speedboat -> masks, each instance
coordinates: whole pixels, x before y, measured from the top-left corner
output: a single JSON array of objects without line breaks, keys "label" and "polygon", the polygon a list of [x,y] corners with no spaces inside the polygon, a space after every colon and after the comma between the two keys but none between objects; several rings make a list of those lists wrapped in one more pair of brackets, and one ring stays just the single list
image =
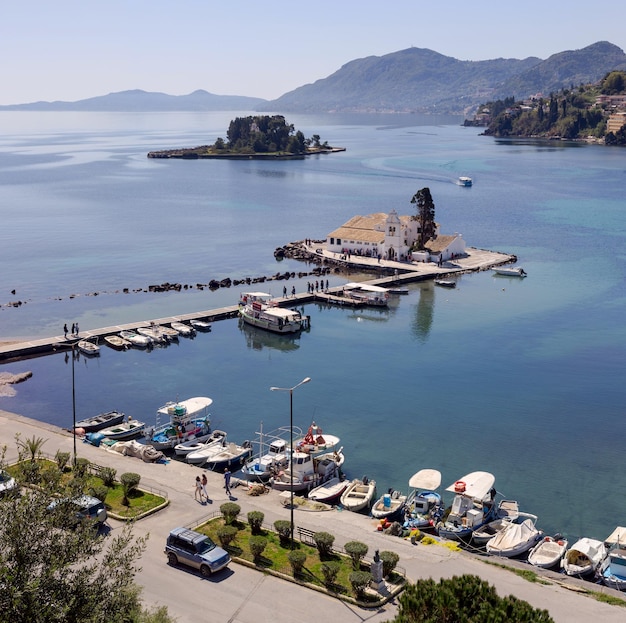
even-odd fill
[{"label": "speedboat", "polygon": [[99,433],[102,437],[118,440],[126,440],[137,436],[142,433],[145,427],[145,423],[130,418],[125,422],[100,430]]},{"label": "speedboat", "polygon": [[95,432],[107,427],[117,425],[125,420],[125,413],[113,410],[111,411],[102,413],[96,416],[90,417],[76,422],[75,427],[76,430],[81,429],[85,432]]},{"label": "speedboat", "polygon": [[510,522],[490,540],[486,543],[486,550],[489,554],[506,557],[512,557],[519,556],[533,547],[543,536],[543,532],[535,527],[537,517],[529,514],[525,514],[525,518],[519,523]]},{"label": "speedboat", "polygon": [[441,474],[438,470],[430,469],[422,469],[413,475],[409,480],[409,494],[407,498],[405,512],[405,522],[404,526],[408,528],[425,528],[433,526],[441,508],[441,495],[436,492],[441,483]]},{"label": "speedboat", "polygon": [[219,453],[226,444],[226,433],[222,431],[214,431],[213,435],[202,443],[198,443],[198,447],[185,455],[185,461],[191,464],[203,465],[216,454]]},{"label": "speedboat", "polygon": [[249,457],[252,452],[251,441],[245,441],[240,445],[230,442],[222,446],[220,450],[209,458],[205,463],[208,468],[214,471],[222,471],[227,467],[233,471],[237,470],[245,460]]},{"label": "speedboat", "polygon": [[471,187],[473,183],[473,181],[471,177],[465,176],[460,176],[458,179],[457,184],[464,187]]},{"label": "speedboat", "polygon": [[239,305],[239,315],[246,324],[277,333],[296,333],[309,326],[309,317],[301,314],[298,310],[279,307],[271,304],[272,295],[261,292],[249,292],[241,294]]},{"label": "speedboat", "polygon": [[171,328],[181,335],[185,337],[192,337],[195,333],[194,327],[181,322],[175,321],[170,323]]},{"label": "speedboat", "polygon": [[441,287],[450,288],[455,288],[456,286],[456,282],[452,280],[436,279],[435,278],[434,283],[437,285]]},{"label": "speedboat", "polygon": [[213,401],[207,397],[195,397],[177,402],[168,402],[157,410],[155,425],[146,431],[147,443],[153,445],[156,450],[163,450],[172,449],[178,444],[191,439],[203,441],[210,437],[210,418],[208,410]]},{"label": "speedboat", "polygon": [[138,334],[134,331],[130,330],[124,330],[119,332],[119,336],[123,339],[127,340],[133,347],[138,348],[147,348],[152,346],[153,342],[151,338],[145,335]]},{"label": "speedboat", "polygon": [[310,490],[307,497],[312,500],[328,504],[332,504],[337,501],[348,486],[348,482],[339,476],[335,476],[324,483]]},{"label": "speedboat", "polygon": [[446,519],[437,524],[438,535],[445,539],[467,542],[471,539],[473,530],[494,519],[495,510],[492,504],[496,494],[494,487],[495,477],[487,472],[477,471],[466,475],[445,489],[455,494],[449,513]]},{"label": "speedboat", "polygon": [[568,541],[560,535],[546,536],[529,551],[528,558],[528,562],[534,566],[547,569],[560,565],[562,559],[567,549]]},{"label": "speedboat", "polygon": [[598,540],[587,538],[581,538],[566,552],[564,557],[561,561],[561,567],[568,576],[586,577],[593,575],[601,564],[606,555],[606,550],[603,542]]},{"label": "speedboat", "polygon": [[368,510],[372,503],[376,492],[376,480],[370,480],[365,476],[361,479],[356,479],[350,482],[340,498],[340,505],[347,510],[356,512],[367,509]]},{"label": "speedboat", "polygon": [[599,576],[602,581],[606,586],[622,591],[626,590],[626,527],[617,527],[609,537],[604,542],[605,546],[608,550],[606,556],[600,565]]},{"label": "speedboat", "polygon": [[525,277],[528,275],[522,267],[494,267],[492,269],[496,275],[504,276]]},{"label": "speedboat", "polygon": [[78,349],[84,354],[88,356],[98,356],[100,353],[100,348],[97,343],[98,339],[97,336],[93,338],[87,338],[79,340],[77,344]]}]

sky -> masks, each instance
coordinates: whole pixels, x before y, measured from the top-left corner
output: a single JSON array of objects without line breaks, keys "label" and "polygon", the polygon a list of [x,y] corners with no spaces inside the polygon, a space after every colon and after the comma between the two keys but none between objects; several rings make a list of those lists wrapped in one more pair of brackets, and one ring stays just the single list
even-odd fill
[{"label": "sky", "polygon": [[219,95],[241,95],[273,99],[300,86],[328,77],[349,61],[370,56],[381,56],[411,47],[424,48],[461,60],[538,57],[544,59],[558,52],[580,49],[599,41],[607,41],[626,49],[626,4],[621,0],[607,0],[595,6],[586,1],[525,0],[515,3],[457,0],[430,2],[426,0],[216,0],[109,0],[100,3],[87,0],[2,0],[0,12],[0,105],[62,100],[73,101],[134,88],[183,96],[200,88]]}]

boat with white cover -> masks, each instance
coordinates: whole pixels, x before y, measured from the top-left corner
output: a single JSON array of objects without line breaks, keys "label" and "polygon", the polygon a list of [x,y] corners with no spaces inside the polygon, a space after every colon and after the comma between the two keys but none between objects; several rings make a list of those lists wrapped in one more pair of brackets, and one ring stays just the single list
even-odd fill
[{"label": "boat with white cover", "polygon": [[153,445],[155,449],[160,450],[172,449],[178,444],[192,439],[203,441],[210,437],[210,418],[208,410],[213,401],[207,397],[194,397],[182,401],[174,402],[168,402],[157,410],[155,426],[146,431],[147,443]]},{"label": "boat with white cover", "polygon": [[190,322],[191,325],[196,331],[207,332],[211,331],[211,323],[206,320],[198,319],[191,319]]},{"label": "boat with white cover", "polygon": [[604,584],[609,587],[622,591],[626,590],[626,527],[617,527],[604,542],[606,548],[608,549],[607,554],[600,566],[598,575]]},{"label": "boat with white cover", "polygon": [[441,474],[438,470],[432,469],[421,469],[409,479],[409,493],[406,500],[405,517],[405,527],[410,528],[421,528],[432,527],[436,522],[435,520],[441,507],[441,496],[436,490],[440,487],[441,481]]},{"label": "boat with white cover", "polygon": [[566,551],[565,555],[561,561],[561,566],[564,572],[570,576],[584,577],[593,575],[601,564],[606,555],[606,549],[603,542],[598,540],[584,537],[578,540],[570,549]]},{"label": "boat with white cover", "polygon": [[486,545],[486,550],[488,554],[506,557],[514,557],[519,556],[531,549],[543,536],[543,532],[536,527],[537,516],[524,513],[525,517],[520,523],[510,522],[490,540]]},{"label": "boat with white cover", "polygon": [[272,297],[269,293],[257,292],[247,292],[241,294],[239,305],[239,314],[243,321],[249,325],[277,333],[296,333],[309,326],[309,317],[302,315],[300,311],[293,309],[283,308],[272,304]]},{"label": "boat with white cover", "polygon": [[340,498],[340,505],[347,510],[354,512],[358,512],[364,510],[369,509],[373,502],[376,491],[376,481],[368,479],[365,475],[362,479],[355,479],[350,482]]},{"label": "boat with white cover", "polygon": [[137,333],[146,337],[150,339],[153,344],[168,344],[170,340],[163,327],[159,326],[152,322],[148,327],[143,326],[136,329]]},{"label": "boat with white cover", "polygon": [[505,528],[512,522],[521,522],[518,502],[513,500],[501,500],[498,505],[494,519],[485,523],[473,530],[471,536],[473,544],[479,547],[483,547],[501,531]]},{"label": "boat with white cover", "polygon": [[496,275],[505,276],[521,277],[525,277],[528,275],[522,267],[494,267],[492,269]]},{"label": "boat with white cover", "polygon": [[123,339],[127,340],[133,347],[142,349],[151,347],[153,343],[151,338],[147,336],[139,334],[134,331],[130,330],[124,330],[119,332],[119,336]]},{"label": "boat with white cover", "polygon": [[493,504],[496,493],[494,488],[495,482],[495,476],[487,472],[477,471],[466,475],[449,486],[445,490],[455,494],[448,517],[436,525],[440,537],[452,540],[468,542],[474,530],[485,523],[494,519],[495,510]]},{"label": "boat with white cover", "polygon": [[559,566],[568,546],[568,541],[559,535],[553,536],[546,536],[529,551],[528,558],[528,562],[534,566],[548,569],[554,567]]}]

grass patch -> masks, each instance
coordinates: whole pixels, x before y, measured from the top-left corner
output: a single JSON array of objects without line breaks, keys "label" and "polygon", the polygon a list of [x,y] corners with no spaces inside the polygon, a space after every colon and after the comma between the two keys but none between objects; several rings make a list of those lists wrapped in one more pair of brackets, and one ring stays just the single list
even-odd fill
[{"label": "grass patch", "polygon": [[[322,567],[323,563],[331,560],[339,563],[339,570],[334,584],[330,590],[338,595],[351,596],[353,592],[349,578],[350,574],[353,570],[352,561],[349,557],[335,554],[321,561],[317,548],[300,542],[295,542],[294,548],[306,554],[303,572],[295,579],[325,589],[324,578]],[[267,545],[261,558],[257,563],[258,567],[275,571],[286,575],[294,576],[288,556],[291,549],[289,544],[283,546],[278,535],[270,530],[262,530],[260,534],[267,540]],[[249,543],[251,532],[248,524],[237,520],[232,524],[238,531],[234,541],[226,548],[232,556],[254,563],[250,550]],[[222,517],[211,520],[195,529],[211,538],[218,543],[217,531],[225,524]],[[367,593],[360,600],[375,603],[380,601],[380,595]],[[362,565],[361,569],[365,571],[370,570],[368,565]],[[395,580],[401,580],[401,576],[394,575]]]},{"label": "grass patch", "polygon": [[499,563],[489,560],[483,560],[484,563],[509,571],[528,581],[528,582],[548,585],[552,584],[552,582],[543,578],[534,571],[527,569],[518,569]]},{"label": "grass patch", "polygon": [[110,512],[125,518],[130,519],[139,516],[156,508],[164,504],[166,500],[161,496],[139,489],[132,492],[128,495],[129,506],[123,506],[121,502],[123,498],[123,486],[119,483],[115,483],[113,487],[108,489],[107,495],[104,501],[107,508]]},{"label": "grass patch", "polygon": [[600,602],[606,603],[610,605],[622,607],[626,607],[626,601],[622,598],[607,594],[594,591],[588,591],[586,592],[595,599]]}]

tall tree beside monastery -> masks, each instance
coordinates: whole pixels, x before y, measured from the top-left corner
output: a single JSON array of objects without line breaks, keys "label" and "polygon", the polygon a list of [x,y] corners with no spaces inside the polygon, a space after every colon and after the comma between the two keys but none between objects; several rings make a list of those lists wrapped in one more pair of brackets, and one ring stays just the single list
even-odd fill
[{"label": "tall tree beside monastery", "polygon": [[419,249],[424,249],[427,242],[434,237],[436,229],[435,222],[435,206],[429,188],[427,187],[420,189],[412,198],[410,202],[417,205],[417,215],[415,217],[419,224],[418,239]]}]

